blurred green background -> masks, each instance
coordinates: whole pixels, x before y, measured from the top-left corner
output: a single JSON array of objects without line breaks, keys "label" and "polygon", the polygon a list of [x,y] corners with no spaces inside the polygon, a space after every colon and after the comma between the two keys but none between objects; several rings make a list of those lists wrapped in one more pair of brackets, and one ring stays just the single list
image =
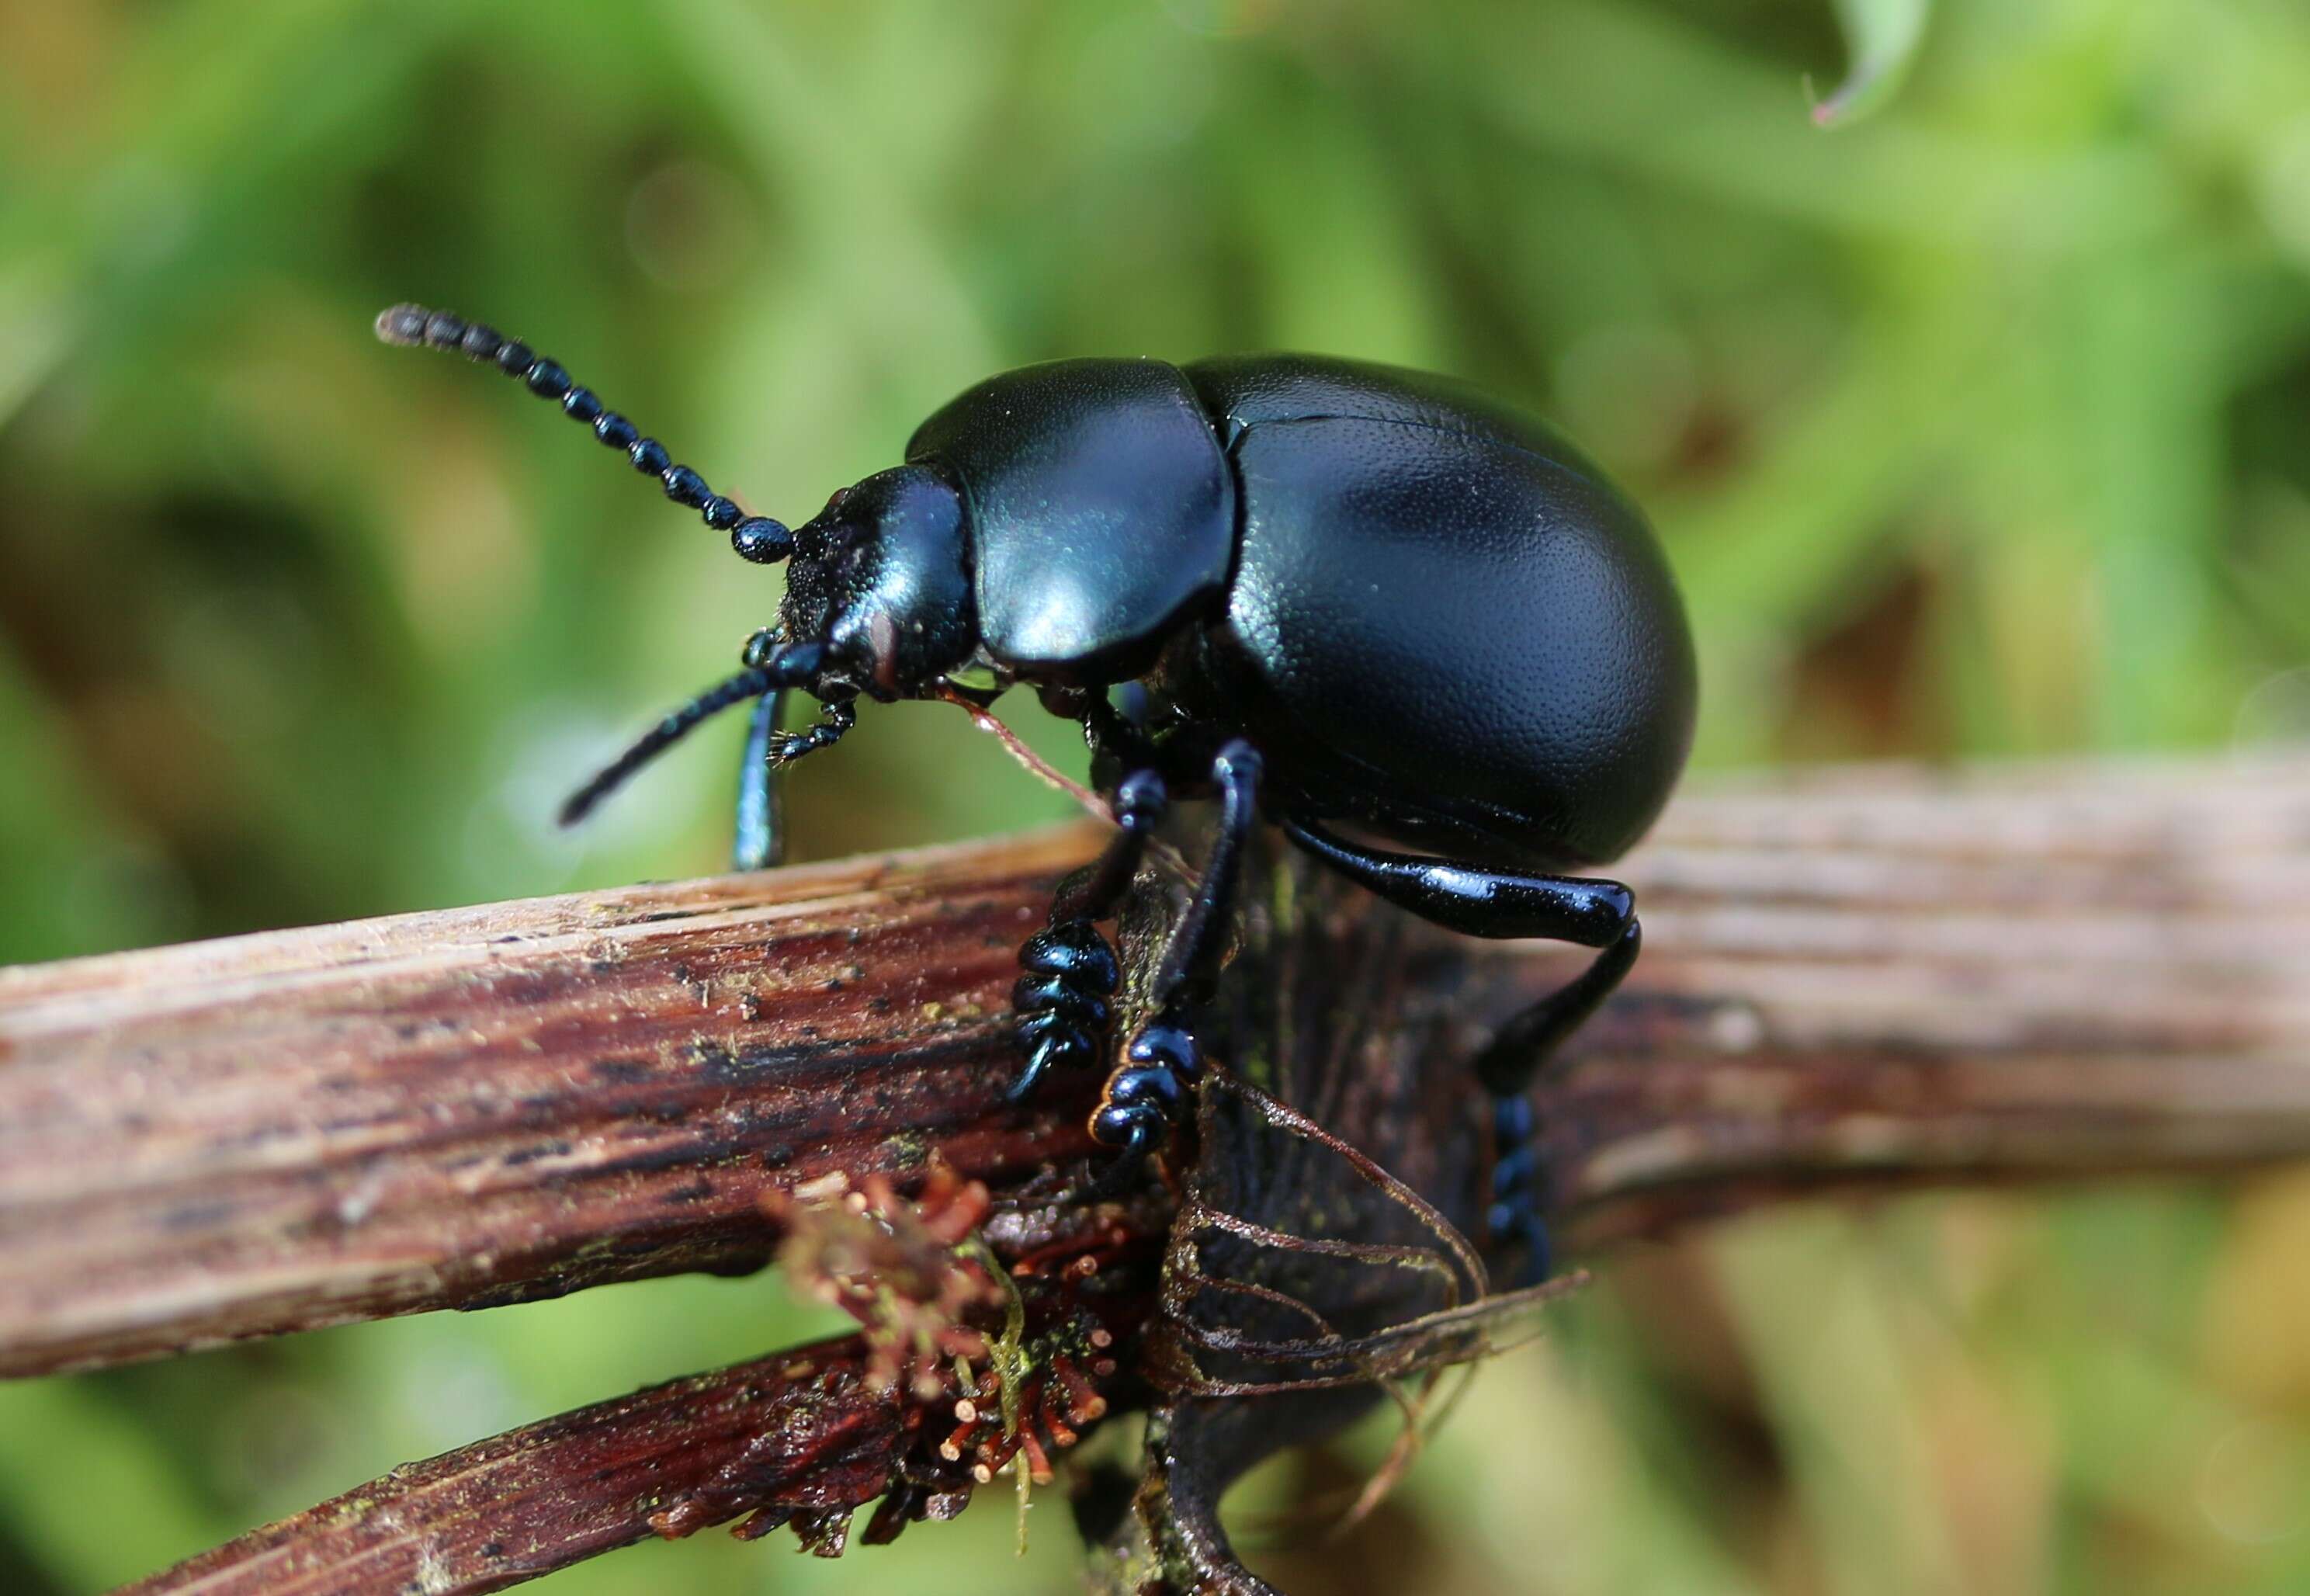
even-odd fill
[{"label": "blurred green background", "polygon": [[[550,828],[552,802],[620,737],[726,666],[777,585],[506,382],[371,342],[373,312],[404,297],[455,307],[529,338],[757,507],[794,519],[896,452],[923,413],[984,373],[1046,356],[1307,347],[1457,372],[1559,418],[1654,509],[1683,575],[1705,652],[1701,769],[1820,759],[2222,749],[2310,735],[2310,12],[2297,0],[1947,0],[1887,109],[1832,133],[1807,116],[1846,60],[1829,0],[1133,0],[517,5],[488,0],[4,0],[0,58],[0,959],[23,959],[708,870],[721,857],[737,725],[717,727],[574,838]],[[1924,1199],[1751,1221],[1626,1262],[1541,1344],[1499,1361],[1403,1490],[1343,1548],[1306,1544],[1272,1565],[1303,1591],[1784,1592],[2299,1592],[2310,1572],[2310,1180],[2276,1175],[2228,1189]],[[517,1310],[369,1326],[101,1375],[0,1388],[0,1590],[79,1592],[146,1571],[419,1454],[807,1333],[815,1323],[768,1280],[655,1282]],[[1063,810],[950,709],[895,707],[793,784],[798,858],[1029,825]],[[1002,1492],[981,1511],[831,1566],[715,1537],[622,1553],[558,1578],[558,1591],[1068,1590],[1075,1555],[1063,1509],[1043,1507],[1023,1566]],[[1253,1488],[1272,1501],[1335,1480],[1385,1446],[1385,1426]],[[1022,713],[1042,748],[1067,757],[1070,735]]]}]

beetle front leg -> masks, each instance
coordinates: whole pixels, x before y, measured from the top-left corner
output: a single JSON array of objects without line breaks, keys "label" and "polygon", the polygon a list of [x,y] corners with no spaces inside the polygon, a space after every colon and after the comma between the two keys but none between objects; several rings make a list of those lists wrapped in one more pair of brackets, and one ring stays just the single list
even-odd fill
[{"label": "beetle front leg", "polygon": [[783,862],[786,843],[779,762],[774,759],[772,751],[789,690],[781,689],[763,695],[757,701],[750,717],[742,756],[731,868],[740,872],[773,868]]},{"label": "beetle front leg", "polygon": [[1188,908],[1172,932],[1154,984],[1154,1016],[1131,1041],[1090,1124],[1093,1138],[1119,1153],[1094,1187],[1094,1195],[1105,1195],[1128,1184],[1146,1155],[1159,1146],[1176,1123],[1202,1070],[1202,1053],[1186,1015],[1211,997],[1229,931],[1242,857],[1257,820],[1262,758],[1249,743],[1239,739],[1226,743],[1215,759],[1211,775],[1221,795],[1221,817],[1217,837]]},{"label": "beetle front leg", "polygon": [[733,870],[746,871],[775,867],[783,861],[785,847],[781,777],[785,768],[803,757],[834,745],[856,724],[855,704],[847,700],[825,705],[819,721],[802,733],[786,734],[777,729],[791,691],[781,689],[760,698],[751,716],[742,755],[733,855]]},{"label": "beetle front leg", "polygon": [[1020,1018],[1016,1033],[1029,1063],[1005,1094],[1012,1103],[1029,1099],[1051,1069],[1093,1064],[1102,1057],[1110,1014],[1108,1001],[1119,984],[1119,968],[1113,948],[1093,923],[1112,914],[1138,871],[1150,836],[1168,805],[1168,793],[1159,775],[1144,769],[1117,784],[1114,809],[1118,828],[1098,861],[1061,886],[1046,928],[1029,939],[1019,952],[1022,973],[1013,990],[1013,1007]]}]

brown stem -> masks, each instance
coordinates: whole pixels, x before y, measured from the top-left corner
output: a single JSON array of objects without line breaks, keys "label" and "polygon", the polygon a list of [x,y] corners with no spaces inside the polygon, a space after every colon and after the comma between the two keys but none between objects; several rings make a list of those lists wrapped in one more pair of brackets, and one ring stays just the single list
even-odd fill
[{"label": "brown stem", "polygon": [[[1012,1205],[991,1213],[987,1190],[940,1170],[918,1204],[870,1177],[864,1209],[843,1201],[794,1206],[786,1259],[803,1285],[846,1306],[869,1329],[584,1408],[404,1468],[126,1587],[133,1593],[199,1592],[205,1596],[376,1596],[419,1590],[434,1596],[499,1590],[656,1534],[672,1540],[751,1514],[734,1532],[749,1539],[790,1524],[813,1552],[840,1556],[857,1508],[881,1497],[863,1540],[890,1541],[916,1520],[951,1517],[1017,1449],[1072,1447],[1138,1389],[1121,1365],[1148,1313],[1169,1202],[1158,1192],[1116,1205]],[[1017,1313],[1014,1359],[998,1349]]]},{"label": "brown stem", "polygon": [[[0,1374],[37,1374],[387,1314],[509,1301],[661,1272],[757,1266],[772,1243],[758,1200],[829,1173],[918,1169],[931,1149],[995,1185],[1078,1152],[1090,1080],[1061,1081],[1029,1115],[998,1102],[1014,1064],[1001,1024],[1015,944],[1098,833],[1080,828],[925,854],[344,924],[0,972]],[[1561,1205],[1588,1241],[1619,1237],[1825,1181],[2012,1177],[2241,1163],[2310,1150],[2310,761],[2036,769],[1950,779],[1883,769],[1756,783],[1686,798],[1625,871],[1644,905],[1649,951],[1566,1074],[1541,1089]],[[1565,950],[1453,943],[1419,932],[1425,980],[1454,981],[1468,1041],[1570,967]]]},{"label": "brown stem", "polygon": [[[757,1201],[831,1172],[916,1169],[931,1149],[994,1184],[1081,1150],[1086,1078],[1060,1083],[1029,1116],[997,1099],[1013,1064],[1000,1027],[1014,946],[1096,831],[1078,828],[934,853],[386,919],[0,972],[0,1375],[30,1375],[429,1307],[471,1307],[693,1268],[751,1268],[770,1250]],[[2288,1158],[2310,1148],[2310,764],[2089,768],[1953,778],[1871,770],[1729,788],[1685,799],[1625,872],[1644,901],[1648,958],[1542,1101],[1560,1199],[1589,1241],[1624,1236],[1825,1180],[2045,1175]],[[1458,946],[1468,1041],[1569,967],[1563,950]]]},{"label": "brown stem", "polygon": [[[1013,945],[1096,833],[1080,829],[934,854],[282,934],[0,974],[0,1367],[23,1373],[387,1312],[479,1304],[668,1270],[757,1263],[769,1240],[759,1201],[826,1175],[920,1169],[933,1143],[962,1171],[1008,1184],[1078,1150],[1084,1082],[1033,1116],[996,1103],[1012,1064],[999,1024]],[[1950,779],[1891,771],[1837,773],[1689,797],[1624,872],[1640,892],[1651,949],[1637,976],[1539,1094],[1560,1219],[1590,1245],[1833,1183],[2051,1177],[2117,1170],[2234,1167],[2310,1150],[2310,761],[2262,765],[2016,771]],[[894,1443],[847,1400],[808,1409],[777,1358],[586,1410],[418,1466],[170,1572],[148,1589],[344,1591],[491,1588],[666,1528],[683,1531],[763,1501],[862,1502],[888,1482]],[[1310,881],[1305,865],[1268,880],[1244,959],[1268,985],[1232,1011],[1235,1052],[1397,1061],[1336,1074],[1311,1111],[1428,1190],[1457,1167],[1450,1101],[1414,1134],[1420,1078],[1568,972],[1577,954],[1456,942]],[[765,1436],[818,1438],[761,1468]]]},{"label": "brown stem", "polygon": [[0,972],[0,1374],[19,1375],[112,1363],[223,1341],[430,1308],[484,1306],[669,1271],[759,1268],[777,1239],[760,1210],[766,1191],[803,1192],[826,1176],[918,1172],[934,1152],[962,1174],[1000,1184],[1086,1149],[1081,1126],[1096,1080],[1061,1080],[1026,1113],[999,1100],[1015,1066],[1003,1025],[1018,942],[1038,924],[1055,877],[1096,844],[1081,828],[894,858],[397,917]]},{"label": "brown stem", "polygon": [[311,1596],[419,1590],[438,1596],[495,1591],[657,1533],[681,1535],[758,1509],[848,1510],[881,1494],[902,1437],[899,1401],[865,1383],[866,1339],[855,1335],[648,1389],[522,1428],[401,1470],[126,1588],[126,1592],[198,1592],[202,1596]]},{"label": "brown stem", "polygon": [[2099,1173],[2228,1168],[2310,1154],[2310,760],[2038,768],[1937,776],[1892,770],[1846,771],[1716,791],[1682,807],[1627,871],[1641,902],[1648,942],[1638,976],[1582,1040],[1575,1066],[1541,1090],[1560,1201],[1589,1245],[1828,1184],[2062,1179]]}]

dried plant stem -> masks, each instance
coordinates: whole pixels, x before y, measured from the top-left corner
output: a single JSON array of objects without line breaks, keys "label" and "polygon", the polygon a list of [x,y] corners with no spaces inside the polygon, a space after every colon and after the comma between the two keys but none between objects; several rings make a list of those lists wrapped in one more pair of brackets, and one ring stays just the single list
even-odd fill
[{"label": "dried plant stem", "polygon": [[865,1338],[853,1336],[662,1385],[574,1412],[415,1464],[126,1588],[134,1592],[196,1592],[205,1596],[314,1596],[409,1591],[451,1596],[499,1589],[658,1533],[682,1534],[804,1496],[816,1507],[855,1506],[880,1494],[899,1438],[898,1403],[864,1383]]},{"label": "dried plant stem", "polygon": [[[1064,1081],[1029,1115],[998,1101],[1012,1065],[1001,1022],[1015,943],[1038,920],[1053,880],[1096,846],[1095,829],[1076,828],[933,853],[347,924],[0,972],[0,1375],[84,1366],[352,1319],[554,1294],[612,1279],[760,1264],[771,1245],[758,1201],[830,1174],[918,1170],[931,1151],[995,1185],[1078,1153],[1089,1080]],[[1648,956],[1565,1073],[1541,1089],[1561,1210],[1593,1241],[1831,1180],[2000,1177],[2248,1163],[2310,1150],[2310,763],[2056,768],[1953,778],[1867,770],[1689,795],[1623,872],[1640,890]],[[1458,943],[1422,968],[1460,982],[1471,1044],[1515,1002],[1562,976],[1564,950]]]},{"label": "dried plant stem", "polygon": [[1610,1006],[1566,1072],[1541,1090],[1562,1208],[1589,1245],[1824,1185],[2062,1179],[2106,1173],[2221,1170],[2310,1155],[2310,760],[2032,768],[1932,776],[1908,770],[1851,770],[1716,790],[1681,807],[1626,872],[1643,904],[1648,952],[1627,1000]]},{"label": "dried plant stem", "polygon": [[766,1192],[921,1169],[934,1152],[961,1173],[999,1183],[1085,1149],[1081,1124],[1095,1080],[1061,1081],[1028,1114],[999,1101],[1013,1065],[1003,1020],[1018,943],[1041,919],[1055,877],[1096,842],[1089,828],[908,856],[398,917],[0,972],[0,1374],[17,1375],[111,1363],[235,1339],[439,1307],[475,1307],[670,1271],[758,1268],[777,1243],[760,1205]]},{"label": "dried plant stem", "polygon": [[[930,854],[345,925],[0,973],[0,1373],[39,1373],[381,1314],[507,1300],[673,1270],[758,1265],[772,1243],[764,1195],[923,1169],[933,1154],[1002,1191],[1079,1153],[1089,1080],[1064,1082],[1030,1114],[998,1101],[1013,1065],[1001,1020],[1015,944],[1098,832],[1078,828]],[[2310,760],[2250,766],[2027,769],[1952,777],[1863,770],[1692,795],[1623,872],[1640,891],[1651,948],[1636,977],[1538,1094],[1559,1225],[1590,1247],[1825,1185],[2235,1167],[2310,1152]],[[864,1346],[849,1340],[604,1403],[416,1466],[156,1577],[145,1591],[486,1591],[658,1531],[681,1533],[764,1504],[855,1505],[886,1482],[896,1442],[889,1403],[855,1382]],[[1385,977],[1473,1043],[1507,1011],[1563,977],[1577,954],[1460,942],[1413,925],[1391,945],[1368,906],[1355,926],[1308,910],[1301,940],[1400,949]]]}]

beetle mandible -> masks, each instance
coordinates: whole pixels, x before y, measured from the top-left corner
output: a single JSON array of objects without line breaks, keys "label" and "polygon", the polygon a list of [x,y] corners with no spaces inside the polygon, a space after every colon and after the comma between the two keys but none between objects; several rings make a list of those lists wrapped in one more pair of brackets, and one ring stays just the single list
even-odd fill
[{"label": "beetle mandible", "polygon": [[[1601,950],[1584,974],[1502,1026],[1472,1066],[1495,1104],[1494,1240],[1523,1250],[1527,1275],[1547,1271],[1526,1087],[1551,1053],[1616,987],[1637,956],[1641,930],[1625,886],[1566,873],[1611,861],[1643,834],[1664,803],[1689,750],[1697,699],[1693,646],[1668,564],[1643,516],[1583,454],[1550,427],[1455,382],[1396,368],[1304,355],[1055,360],[986,378],[922,423],[899,464],[841,490],[798,529],[749,515],[530,346],[445,312],[400,305],[378,318],[386,342],[459,351],[556,403],[758,563],[792,562],[778,622],[748,639],[738,672],[669,716],[569,800],[568,824],[710,714],[753,702],[735,854],[742,868],[777,861],[777,773],[843,736],[857,702],[1033,688],[1047,710],[1081,723],[1118,828],[1096,863],[1062,885],[1046,927],[1025,942],[1014,1001],[1025,1065],[1012,1091],[1023,1099],[1048,1071],[1104,1061],[1118,965],[1103,933],[1170,798],[1217,793],[1220,815],[1210,854],[1158,966],[1151,1017],[1124,1046],[1090,1131],[1117,1155],[1098,1186],[1112,1190],[1167,1140],[1203,1067],[1193,1021],[1224,955],[1243,848],[1263,813],[1312,854],[1386,899],[1461,933],[1570,941]],[[818,724],[796,735],[777,730],[781,701],[798,689],[823,706]],[[1389,853],[1334,828],[1341,822],[1420,851]]]}]

